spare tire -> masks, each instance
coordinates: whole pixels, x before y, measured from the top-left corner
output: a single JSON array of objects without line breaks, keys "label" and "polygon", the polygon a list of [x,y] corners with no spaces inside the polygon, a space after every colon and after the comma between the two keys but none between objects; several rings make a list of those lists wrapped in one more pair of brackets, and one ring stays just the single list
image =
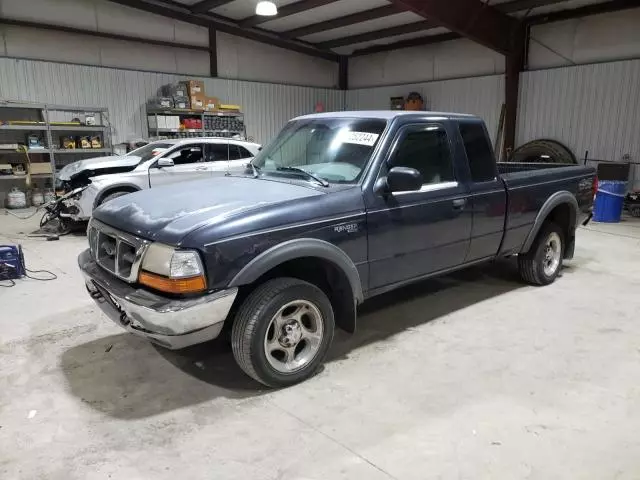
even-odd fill
[{"label": "spare tire", "polygon": [[557,141],[548,139],[542,139],[529,142],[515,149],[512,155],[511,162],[526,163],[550,163],[573,164],[577,164],[577,160],[569,148]]}]

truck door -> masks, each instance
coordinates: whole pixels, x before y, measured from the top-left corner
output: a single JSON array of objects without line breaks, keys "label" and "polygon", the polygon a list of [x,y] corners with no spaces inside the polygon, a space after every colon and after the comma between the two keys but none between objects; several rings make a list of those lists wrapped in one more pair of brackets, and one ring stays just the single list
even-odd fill
[{"label": "truck door", "polygon": [[473,213],[473,218],[470,247],[465,261],[470,262],[494,256],[498,253],[503,237],[506,211],[506,192],[505,187],[497,172],[494,154],[483,122],[478,119],[461,119],[458,125],[469,168],[470,209]]},{"label": "truck door", "polygon": [[387,157],[380,170],[379,178],[385,176],[390,168],[398,166],[410,167],[419,171],[424,178],[421,190],[367,195],[367,220],[369,236],[369,254],[370,290],[414,279],[462,264],[469,245],[471,229],[471,214],[467,207],[468,193],[464,184],[459,181],[459,174],[454,157],[455,152],[449,122],[413,124],[402,127],[397,133]]}]

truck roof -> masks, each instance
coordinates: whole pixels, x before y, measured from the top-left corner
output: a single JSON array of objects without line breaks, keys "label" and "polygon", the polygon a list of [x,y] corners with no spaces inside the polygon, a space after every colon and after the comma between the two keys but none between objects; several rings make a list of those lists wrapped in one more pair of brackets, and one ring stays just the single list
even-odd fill
[{"label": "truck roof", "polygon": [[427,117],[440,118],[480,118],[473,115],[447,112],[419,111],[405,111],[383,110],[366,110],[362,111],[342,111],[318,113],[301,116],[294,119],[294,120],[318,118],[370,118],[389,120],[402,116],[413,116],[423,118]]}]

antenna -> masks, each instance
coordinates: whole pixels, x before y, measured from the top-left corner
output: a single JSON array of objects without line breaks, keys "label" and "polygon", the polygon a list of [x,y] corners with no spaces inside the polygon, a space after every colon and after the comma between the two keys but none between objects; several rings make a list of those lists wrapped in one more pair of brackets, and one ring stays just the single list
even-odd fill
[{"label": "antenna", "polygon": [[225,175],[226,176],[230,176],[230,144],[228,136],[227,139],[227,171]]}]

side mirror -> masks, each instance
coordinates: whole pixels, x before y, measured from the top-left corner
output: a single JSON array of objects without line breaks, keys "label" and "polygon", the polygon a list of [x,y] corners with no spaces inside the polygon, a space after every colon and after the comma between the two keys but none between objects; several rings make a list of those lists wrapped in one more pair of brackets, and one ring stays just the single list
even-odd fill
[{"label": "side mirror", "polygon": [[159,168],[168,167],[172,167],[175,165],[173,160],[168,158],[159,158],[157,162],[157,167]]},{"label": "side mirror", "polygon": [[423,182],[423,178],[421,173],[415,169],[406,167],[394,167],[389,170],[386,179],[387,192],[394,192],[417,191],[421,189]]}]

